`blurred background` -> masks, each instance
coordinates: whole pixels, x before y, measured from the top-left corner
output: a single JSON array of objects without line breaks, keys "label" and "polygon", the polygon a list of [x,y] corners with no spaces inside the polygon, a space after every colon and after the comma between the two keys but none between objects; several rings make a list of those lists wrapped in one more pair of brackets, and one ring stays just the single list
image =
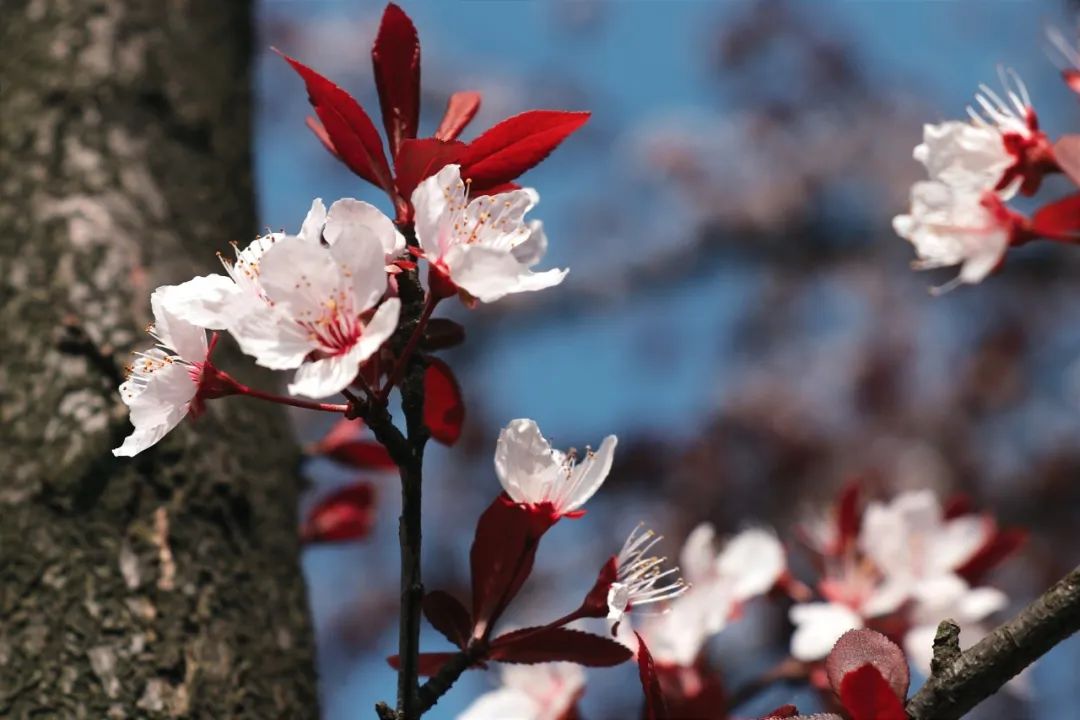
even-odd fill
[{"label": "blurred background", "polygon": [[[710,520],[723,536],[753,523],[768,523],[789,540],[793,523],[821,512],[844,481],[860,476],[878,497],[913,487],[967,493],[1006,524],[1032,528],[1032,542],[994,577],[1019,607],[1080,561],[1080,321],[1080,252],[1038,245],[1010,253],[1004,273],[937,299],[926,291],[953,276],[910,272],[911,249],[889,229],[922,169],[910,158],[923,124],[961,116],[979,82],[995,83],[999,63],[1018,70],[1051,137],[1078,126],[1077,100],[1061,83],[1044,30],[1057,25],[1071,36],[1075,9],[1058,0],[1007,2],[693,2],[556,0],[527,2],[405,0],[424,46],[421,136],[432,132],[451,91],[480,89],[485,102],[466,139],[508,115],[531,108],[591,109],[592,120],[522,182],[538,188],[551,247],[545,267],[571,267],[563,287],[471,310],[444,304],[467,329],[468,343],[445,356],[462,380],[469,415],[458,447],[429,446],[425,492],[425,584],[467,597],[467,553],[476,517],[499,489],[491,461],[498,429],[514,417],[533,417],[558,448],[594,446],[609,432],[620,437],[614,472],[582,521],[562,523],[544,542],[533,577],[511,613],[517,622],[545,621],[568,610],[594,580],[596,569],[641,519],[663,533],[671,556],[694,524]],[[326,153],[302,125],[309,108],[300,80],[267,47],[275,45],[338,82],[376,113],[369,52],[383,3],[263,0],[259,7],[257,172],[262,224],[296,230],[313,196],[385,201]],[[379,477],[380,513],[373,535],[361,543],[308,549],[304,560],[317,632],[323,715],[329,720],[357,718],[390,694],[394,677],[383,659],[397,650],[397,477]],[[784,656],[789,630],[781,604],[761,602],[717,639],[713,654],[731,686],[747,680]],[[1080,707],[1080,640],[1073,638],[1035,667],[1031,703],[1005,698],[983,708],[981,717],[1060,718],[1060,708]],[[590,719],[634,717],[641,700],[635,668],[590,671],[583,713]],[[430,715],[450,719],[497,680],[493,672],[468,673]],[[309,503],[355,477],[323,460],[311,462]],[[746,709],[748,715],[793,700],[781,687]],[[301,437],[313,439],[326,429],[318,418],[296,416]],[[425,629],[425,649],[451,649],[442,637]],[[1040,198],[1062,195],[1065,186],[1048,183]],[[813,709],[812,695],[801,695],[800,710]]]}]

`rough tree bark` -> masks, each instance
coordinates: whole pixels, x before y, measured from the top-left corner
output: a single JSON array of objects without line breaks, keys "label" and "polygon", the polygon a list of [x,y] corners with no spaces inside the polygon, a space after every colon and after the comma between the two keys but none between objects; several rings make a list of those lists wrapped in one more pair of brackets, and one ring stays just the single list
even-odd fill
[{"label": "rough tree bark", "polygon": [[[212,402],[197,423],[186,422],[157,447],[130,461],[109,454],[130,429],[115,386],[130,349],[148,346],[149,290],[210,268],[214,251],[253,237],[254,219],[249,150],[250,5],[235,0],[1,0],[0,13],[0,337],[0,718],[309,718],[317,716],[310,632],[296,538],[297,455],[280,412],[242,397]],[[222,366],[235,370],[227,351]]]}]

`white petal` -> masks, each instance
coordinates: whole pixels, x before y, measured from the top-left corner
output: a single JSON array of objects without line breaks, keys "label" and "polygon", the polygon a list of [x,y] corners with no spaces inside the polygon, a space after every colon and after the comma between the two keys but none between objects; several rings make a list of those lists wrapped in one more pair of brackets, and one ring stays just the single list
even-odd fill
[{"label": "white petal", "polygon": [[568,512],[576,510],[583,506],[596,492],[604,482],[612,467],[614,451],[617,445],[617,438],[613,435],[606,436],[596,451],[587,456],[574,468],[568,481],[574,489],[567,498],[567,503],[561,510]]},{"label": "white petal", "polygon": [[752,528],[741,532],[729,541],[717,560],[717,567],[720,575],[730,586],[730,591],[736,601],[744,601],[752,597],[766,593],[774,586],[786,569],[785,553],[783,547],[773,532],[760,528]]},{"label": "white petal", "polygon": [[392,257],[401,253],[405,246],[405,238],[396,228],[392,220],[371,204],[350,198],[337,200],[332,204],[327,215],[323,236],[328,244],[333,246],[344,240],[360,237],[374,237],[379,243],[385,256]]},{"label": "white petal", "polygon": [[386,265],[383,248],[377,238],[369,234],[357,234],[344,237],[330,248],[329,253],[339,265],[338,271],[350,284],[350,291],[355,299],[354,308],[358,314],[370,308],[385,294],[387,287]]},{"label": "white petal", "polygon": [[510,251],[529,240],[532,229],[524,223],[524,215],[538,203],[540,195],[532,188],[521,188],[497,195],[481,196],[470,201],[461,222],[461,230],[457,232],[458,236],[466,235],[471,243],[499,250]]},{"label": "white petal", "polygon": [[1008,598],[1006,594],[995,588],[981,587],[972,589],[960,601],[958,608],[959,619],[963,622],[977,622],[985,619],[990,615],[1003,609],[1008,605]]},{"label": "white petal", "polygon": [[170,305],[166,299],[174,286],[165,286],[154,291],[151,296],[151,304],[154,320],[154,333],[163,345],[175,351],[181,358],[193,362],[201,362],[206,359],[208,344],[205,330],[183,319],[171,312]]},{"label": "white petal", "polygon": [[301,364],[288,388],[289,394],[306,396],[315,399],[325,398],[338,393],[349,385],[358,373],[360,364],[360,354],[359,345],[355,345],[349,352],[313,361],[307,361]]},{"label": "white petal", "polygon": [[204,276],[199,276],[179,285],[161,287],[155,292],[160,293],[160,302],[171,314],[201,328],[216,329],[226,329],[232,319],[231,307],[240,290],[231,278],[218,274]]},{"label": "white petal", "polygon": [[338,300],[352,289],[329,251],[321,245],[307,242],[301,238],[294,236],[281,239],[265,252],[260,263],[260,280],[263,290],[276,306],[293,318],[299,320],[315,320],[324,313],[328,299]]},{"label": "white petal", "polygon": [[[933,654],[933,644],[936,634],[937,624],[914,625],[904,636],[903,643],[905,653],[913,666],[924,676],[929,676]],[[964,633],[960,632],[962,638]]]},{"label": "white petal", "polygon": [[[321,198],[316,198],[313,202],[304,220],[298,235],[308,242],[315,243],[319,243],[323,236],[324,226],[327,222],[327,212],[325,207]],[[326,242],[331,242],[328,238]]]},{"label": "white petal", "polygon": [[554,269],[540,273],[534,273],[516,259],[511,252],[475,245],[454,245],[444,258],[454,283],[482,302],[492,302],[512,293],[538,290],[557,285],[563,281],[567,271]]},{"label": "white petal", "polygon": [[886,580],[874,590],[871,595],[861,607],[864,614],[868,617],[876,617],[892,613],[897,610],[911,596],[912,581],[910,577],[904,576]]},{"label": "white petal", "polygon": [[528,236],[524,241],[512,248],[513,255],[519,262],[527,267],[531,267],[540,261],[546,253],[548,245],[548,240],[541,221],[533,220],[527,224]]},{"label": "white petal", "polygon": [[791,653],[796,659],[809,662],[825,658],[841,635],[846,631],[863,627],[863,619],[847,606],[835,603],[807,603],[792,606],[789,612],[789,618],[796,627],[791,639]]},{"label": "white petal", "polygon": [[962,565],[974,555],[985,543],[989,541],[994,530],[992,521],[977,515],[964,515],[945,522],[937,534],[934,544],[934,555],[937,566],[949,570],[954,570]]},{"label": "white petal", "polygon": [[458,716],[458,720],[537,720],[541,718],[539,706],[525,691],[511,688],[501,688],[483,694],[470,704],[462,714]]},{"label": "white petal", "polygon": [[113,450],[113,455],[131,457],[157,443],[187,415],[190,401],[196,394],[197,386],[190,376],[188,366],[177,362],[163,367],[153,372],[145,386],[138,394],[128,395],[121,391],[121,396],[130,408],[130,418],[135,430],[124,440],[121,446]]},{"label": "white petal", "polygon": [[688,536],[681,551],[679,566],[683,577],[692,585],[696,585],[713,576],[715,567],[716,556],[714,543],[715,537],[715,530],[710,523],[700,523]]},{"label": "white petal", "polygon": [[230,330],[243,352],[255,358],[257,363],[265,367],[276,370],[297,368],[315,347],[305,331],[290,318],[256,298],[251,298],[240,311]]},{"label": "white petal", "polygon": [[363,362],[373,355],[394,333],[399,319],[401,303],[398,298],[389,298],[377,309],[371,319],[364,328],[357,345],[357,355],[359,362]]},{"label": "white petal", "polygon": [[451,164],[442,168],[437,174],[422,181],[413,192],[412,199],[415,215],[415,227],[420,247],[427,253],[440,257],[445,253],[452,239],[450,215],[464,208],[466,200],[466,189],[460,175],[460,165]]},{"label": "white petal", "polygon": [[546,499],[542,491],[545,485],[549,487],[561,473],[559,460],[533,420],[527,419],[514,419],[499,434],[494,461],[497,475],[505,491],[517,503],[536,503]]},{"label": "white petal", "polygon": [[992,189],[1000,180],[1004,172],[1015,161],[1006,149],[1001,133],[995,128],[987,126],[977,126],[967,122],[952,121],[935,125],[931,124],[924,125],[924,142],[914,150],[914,158],[924,164],[931,179],[956,187],[969,187],[980,191]]}]

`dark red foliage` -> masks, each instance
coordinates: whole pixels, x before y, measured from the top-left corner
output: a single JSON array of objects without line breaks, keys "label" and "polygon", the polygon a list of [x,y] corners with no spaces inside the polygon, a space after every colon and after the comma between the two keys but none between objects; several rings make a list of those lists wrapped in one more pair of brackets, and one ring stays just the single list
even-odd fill
[{"label": "dark red foliage", "polygon": [[568,136],[578,129],[588,120],[591,113],[544,110],[534,110],[525,112],[502,121],[482,134],[470,143],[462,161],[462,176],[471,180],[475,189],[488,188],[510,182],[545,158]]},{"label": "dark red foliage", "polygon": [[[420,676],[433,676],[450,660],[456,656],[457,652],[436,652],[434,653],[420,653],[418,656],[418,671]],[[400,660],[397,654],[387,657],[387,661],[391,668],[398,670],[400,667]],[[485,668],[488,666],[482,661],[478,661],[470,665],[468,669]]]},{"label": "dark red foliage", "polygon": [[1028,532],[1020,529],[996,530],[991,538],[962,565],[955,572],[970,583],[975,584],[988,572],[997,566],[1004,560],[1015,553],[1025,544],[1028,537]]},{"label": "dark red foliage", "polygon": [[465,328],[460,324],[447,318],[433,318],[427,323],[421,343],[422,348],[429,351],[442,350],[458,346],[465,341]]},{"label": "dark red foliage", "polygon": [[392,155],[396,156],[404,140],[416,137],[419,117],[420,97],[420,45],[416,29],[409,17],[396,4],[390,3],[385,9],[372,50],[373,71],[380,102],[383,121]]},{"label": "dark red foliage", "polygon": [[1048,204],[1039,209],[1032,218],[1032,229],[1037,236],[1046,237],[1052,239],[1076,242],[1080,240],[1080,193],[1075,193]]},{"label": "dark red foliage", "polygon": [[368,470],[383,470],[396,468],[396,465],[383,445],[373,440],[363,438],[362,432],[363,424],[357,420],[343,419],[338,421],[324,437],[310,449],[311,453],[325,456],[335,461],[357,469]]},{"label": "dark red foliage", "polygon": [[540,538],[550,523],[539,525],[530,509],[514,504],[504,495],[499,495],[479,518],[473,543],[470,552],[470,564],[472,580],[472,602],[473,636],[488,637],[492,627],[518,592],[531,572]]},{"label": "dark red foliage", "polygon": [[907,660],[902,650],[884,635],[871,629],[858,629],[845,632],[836,643],[826,659],[825,666],[830,685],[837,692],[848,674],[868,664],[875,668],[891,689],[892,694],[901,698],[906,697],[910,676]]},{"label": "dark red foliage", "polygon": [[862,517],[861,506],[861,483],[857,479],[849,482],[842,490],[837,506],[837,538],[839,547],[835,549],[837,554],[841,554],[851,547],[857,538],[859,531]]},{"label": "dark red foliage", "polygon": [[795,705],[787,704],[777,708],[763,716],[761,720],[782,720],[788,718],[792,718],[798,716],[798,711]]},{"label": "dark red foliage", "polygon": [[635,632],[635,636],[638,642],[638,662],[639,678],[642,685],[645,701],[645,720],[666,720],[669,716],[653,658],[641,635]]},{"label": "dark red foliage", "polygon": [[370,182],[392,193],[393,189],[390,170],[384,152],[382,142],[372,121],[357,101],[342,89],[320,74],[287,55],[281,54],[305,82],[310,101],[322,123],[326,138],[341,159],[351,170]]},{"label": "dark red foliage", "polygon": [[840,684],[838,694],[841,703],[851,720],[908,720],[902,699],[896,695],[890,685],[874,665],[868,663],[845,674]]},{"label": "dark red foliage", "polygon": [[424,405],[424,421],[431,433],[432,438],[445,445],[454,445],[460,437],[465,415],[465,410],[460,387],[452,371],[446,363],[436,358],[429,357],[424,377],[425,400]]},{"label": "dark red foliage", "polygon": [[362,481],[342,488],[332,493],[315,505],[309,513],[301,528],[301,540],[304,544],[348,541],[362,539],[368,535],[374,522],[375,489],[371,483]]},{"label": "dark red foliage", "polygon": [[633,657],[632,651],[620,643],[605,637],[567,628],[556,627],[552,628],[524,628],[495,639],[492,643],[488,656],[491,660],[514,663],[533,663],[559,661],[572,662],[591,667],[609,667],[625,662]]},{"label": "dark red foliage", "polygon": [[402,198],[410,199],[415,188],[425,179],[436,174],[448,164],[458,162],[465,149],[465,144],[455,141],[445,141],[433,138],[407,139],[402,143],[395,160],[396,186]]},{"label": "dark red foliage", "polygon": [[471,623],[468,611],[458,600],[448,593],[441,591],[432,591],[424,596],[422,607],[425,616],[430,624],[452,643],[458,647],[464,649],[468,642],[471,628]]}]

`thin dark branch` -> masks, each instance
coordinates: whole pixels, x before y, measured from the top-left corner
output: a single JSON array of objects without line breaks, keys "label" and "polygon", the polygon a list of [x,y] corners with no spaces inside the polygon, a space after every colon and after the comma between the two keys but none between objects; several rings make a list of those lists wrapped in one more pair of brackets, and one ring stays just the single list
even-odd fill
[{"label": "thin dark branch", "polygon": [[452,658],[433,676],[419,689],[419,710],[422,714],[435,705],[440,697],[446,693],[463,673],[476,662],[476,658],[484,654],[483,646],[478,644],[460,652]]},{"label": "thin dark branch", "polygon": [[938,669],[907,704],[907,713],[912,720],[952,720],[962,716],[999,689],[1009,680],[1064,639],[1080,630],[1080,567],[1077,567],[1014,618],[991,633],[974,646],[949,661],[939,658]]}]

